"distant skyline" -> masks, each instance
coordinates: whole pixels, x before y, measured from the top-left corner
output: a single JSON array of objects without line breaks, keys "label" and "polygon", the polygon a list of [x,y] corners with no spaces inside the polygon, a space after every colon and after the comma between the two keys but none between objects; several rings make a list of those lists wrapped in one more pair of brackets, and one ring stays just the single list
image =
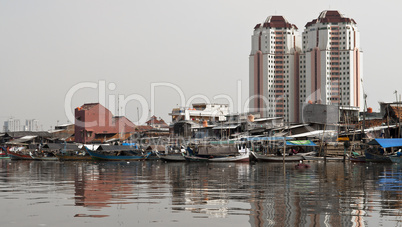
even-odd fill
[{"label": "distant skyline", "polygon": [[[150,112],[168,122],[172,121],[168,113],[174,108],[181,105],[181,95],[186,101],[203,102],[202,96],[214,102],[225,102],[231,96],[234,112],[242,110],[249,93],[248,89],[249,55],[251,51],[251,38],[254,26],[272,15],[282,15],[302,33],[306,23],[316,18],[324,10],[337,10],[342,14],[355,20],[360,33],[361,46],[364,53],[363,88],[367,96],[367,106],[379,111],[378,101],[391,102],[396,100],[395,92],[402,95],[399,54],[402,50],[399,40],[402,34],[397,24],[402,20],[400,12],[402,3],[398,1],[319,1],[313,0],[272,2],[259,0],[243,1],[192,1],[176,0],[132,1],[126,0],[116,1],[104,0],[94,1],[86,0],[54,1],[44,0],[26,1],[18,0],[12,1],[0,0],[0,29],[2,33],[0,40],[0,75],[2,86],[0,125],[10,117],[18,119],[38,119],[45,131],[58,124],[68,123],[68,116],[65,112],[65,98],[73,87],[83,83],[98,84],[105,83],[105,107],[112,107],[111,111],[118,116],[118,107],[109,104],[117,103],[119,94],[124,98],[131,97],[134,101],[128,101],[125,109],[126,117],[136,124],[139,118],[137,112],[150,114],[149,110],[142,109],[140,103],[146,100],[149,108],[153,97],[155,106]],[[86,103],[99,102],[98,89],[84,88],[74,93],[71,100],[71,110]],[[155,87],[155,93],[151,95],[152,85],[164,83],[172,85]],[[180,93],[172,87],[180,89]]]}]

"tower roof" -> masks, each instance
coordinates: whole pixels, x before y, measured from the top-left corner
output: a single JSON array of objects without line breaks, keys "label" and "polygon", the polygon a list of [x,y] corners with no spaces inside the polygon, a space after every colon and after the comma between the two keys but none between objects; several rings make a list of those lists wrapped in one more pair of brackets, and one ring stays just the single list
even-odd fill
[{"label": "tower roof", "polygon": [[355,19],[345,17],[338,12],[340,11],[334,10],[326,10],[321,12],[317,19],[315,19],[305,25],[306,28],[314,24],[319,23],[334,23],[345,22],[352,23],[356,24],[357,23],[353,20]]},{"label": "tower roof", "polygon": [[258,24],[253,28],[256,29],[261,27],[261,25],[265,28],[293,28],[298,29],[296,25],[290,23],[282,16],[268,16],[266,20],[265,20],[263,24]]}]

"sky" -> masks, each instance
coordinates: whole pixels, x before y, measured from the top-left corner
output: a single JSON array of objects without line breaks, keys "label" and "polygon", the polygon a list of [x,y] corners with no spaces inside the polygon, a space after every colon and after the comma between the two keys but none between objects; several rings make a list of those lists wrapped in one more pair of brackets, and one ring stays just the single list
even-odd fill
[{"label": "sky", "polygon": [[116,115],[124,115],[135,124],[143,124],[152,113],[170,123],[171,118],[168,114],[174,108],[196,102],[229,103],[233,112],[243,112],[245,103],[248,96],[249,56],[251,49],[251,37],[254,26],[272,15],[282,15],[302,32],[306,23],[316,18],[324,10],[339,10],[341,14],[354,19],[360,32],[361,45],[363,50],[363,88],[367,96],[367,106],[379,111],[378,101],[390,102],[397,100],[394,91],[402,95],[400,68],[402,47],[399,43],[402,32],[400,28],[402,2],[397,0],[374,1],[370,0],[305,0],[271,1],[253,0],[243,1],[205,0],[201,1],[185,0],[150,0],[146,1],[130,0],[0,0],[0,65],[1,99],[0,125],[11,117],[22,120],[29,119],[38,119],[42,130],[48,130],[58,124],[72,123],[73,109],[87,103],[101,102]]}]

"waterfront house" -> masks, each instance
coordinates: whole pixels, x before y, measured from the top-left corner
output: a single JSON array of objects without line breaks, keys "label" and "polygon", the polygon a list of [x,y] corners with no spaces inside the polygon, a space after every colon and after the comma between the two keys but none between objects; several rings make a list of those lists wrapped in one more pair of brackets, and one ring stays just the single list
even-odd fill
[{"label": "waterfront house", "polygon": [[80,143],[90,143],[96,139],[96,140],[104,142],[111,138],[117,134],[121,134],[122,135],[130,132],[134,132],[135,126],[130,120],[123,116],[115,116],[105,107],[98,103],[89,103],[76,108],[75,111],[75,142]]}]

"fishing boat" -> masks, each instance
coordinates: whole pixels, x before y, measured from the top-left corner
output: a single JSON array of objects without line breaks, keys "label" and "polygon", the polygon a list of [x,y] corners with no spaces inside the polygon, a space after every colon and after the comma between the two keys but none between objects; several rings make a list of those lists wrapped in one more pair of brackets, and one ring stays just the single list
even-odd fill
[{"label": "fishing boat", "polygon": [[366,156],[364,155],[359,154],[356,152],[352,152],[351,156],[349,158],[350,161],[353,162],[366,162]]},{"label": "fishing boat", "polygon": [[314,161],[343,161],[343,157],[339,156],[328,156],[330,155],[324,156],[319,156],[319,153],[317,152],[310,152],[306,153],[298,153],[305,159],[303,160]]},{"label": "fishing boat", "polygon": [[392,162],[391,158],[390,160],[391,155],[387,154],[386,151],[389,148],[393,148],[402,147],[402,138],[385,138],[387,139],[380,138],[376,138],[369,142],[368,144],[370,147],[365,150],[365,155],[367,163],[368,162]]},{"label": "fishing boat", "polygon": [[183,145],[179,147],[167,146],[166,149],[162,150],[165,152],[161,152],[158,150],[156,150],[155,153],[160,160],[167,162],[179,162],[186,161],[185,157],[184,157],[186,153],[186,150]]},{"label": "fishing boat", "polygon": [[183,156],[187,161],[216,162],[249,162],[250,158],[250,151],[245,145],[241,144],[237,144],[226,142],[219,141],[214,143],[204,144],[199,145],[193,148],[187,147],[187,154]]},{"label": "fishing boat", "polygon": [[151,153],[152,152],[148,152],[146,155],[112,155],[104,154],[94,151],[89,151],[87,152],[91,155],[92,159],[98,160],[115,161],[128,161],[145,160]]},{"label": "fishing boat", "polygon": [[344,158],[339,156],[324,156],[326,157],[320,156],[314,156],[306,155],[302,157],[306,160],[313,161],[325,161],[323,160],[330,161],[343,161]]},{"label": "fishing boat", "polygon": [[80,148],[82,149],[79,149],[79,147],[75,145],[75,147],[71,146],[67,146],[60,151],[59,153],[55,153],[56,157],[61,161],[88,161],[92,160],[92,158],[87,151],[88,149],[85,145]]},{"label": "fishing boat", "polygon": [[149,152],[145,154],[143,154],[139,151],[130,149],[130,147],[126,146],[112,146],[100,145],[96,151],[91,151],[88,149],[87,151],[92,158],[93,159],[97,160],[114,161],[129,161],[144,160],[148,158],[151,154],[153,152]]},{"label": "fishing boat", "polygon": [[282,149],[282,153],[279,149],[276,154],[264,154],[258,153],[254,151],[251,152],[252,155],[254,160],[262,162],[293,162],[300,161],[306,159],[305,157],[308,156],[312,158],[314,158],[314,154],[317,152],[300,153],[293,148],[297,147],[301,150],[302,147],[316,147],[317,145],[313,142],[309,140],[296,140],[286,141],[286,148],[287,148],[291,149],[289,153],[283,154],[283,149],[285,149],[284,143],[285,137],[283,140],[279,140],[277,145]]},{"label": "fishing boat", "polygon": [[30,152],[14,151],[16,152],[8,150],[8,153],[9,157],[13,160],[33,160],[32,156],[28,153]]},{"label": "fishing boat", "polygon": [[372,151],[368,150],[365,151],[365,156],[366,162],[392,162],[388,155],[386,155],[379,153],[373,153]]},{"label": "fishing boat", "polygon": [[186,161],[186,158],[185,158],[183,153],[173,154],[162,155],[158,153],[156,153],[156,154],[160,160],[168,162],[177,162]]},{"label": "fishing boat", "polygon": [[38,161],[58,161],[59,159],[55,156],[39,156],[31,155],[33,160]]},{"label": "fishing boat", "polygon": [[55,154],[59,161],[88,161],[92,160],[92,157],[88,154],[90,153],[73,153],[67,152],[65,153]]},{"label": "fishing boat", "polygon": [[402,163],[402,157],[401,152],[397,152],[397,154],[395,155],[389,156],[390,160],[394,163]]},{"label": "fishing boat", "polygon": [[289,162],[297,162],[305,159],[300,155],[288,155],[282,156],[271,154],[265,155],[261,154],[257,154],[256,152],[251,151],[252,156],[253,156],[256,161],[265,162],[284,162],[282,161]]},{"label": "fishing boat", "polygon": [[151,152],[151,155],[146,159],[149,160],[158,160],[160,159],[159,155],[164,154],[166,154],[166,150],[165,146],[161,145],[150,145],[146,147],[145,151],[146,153]]}]

